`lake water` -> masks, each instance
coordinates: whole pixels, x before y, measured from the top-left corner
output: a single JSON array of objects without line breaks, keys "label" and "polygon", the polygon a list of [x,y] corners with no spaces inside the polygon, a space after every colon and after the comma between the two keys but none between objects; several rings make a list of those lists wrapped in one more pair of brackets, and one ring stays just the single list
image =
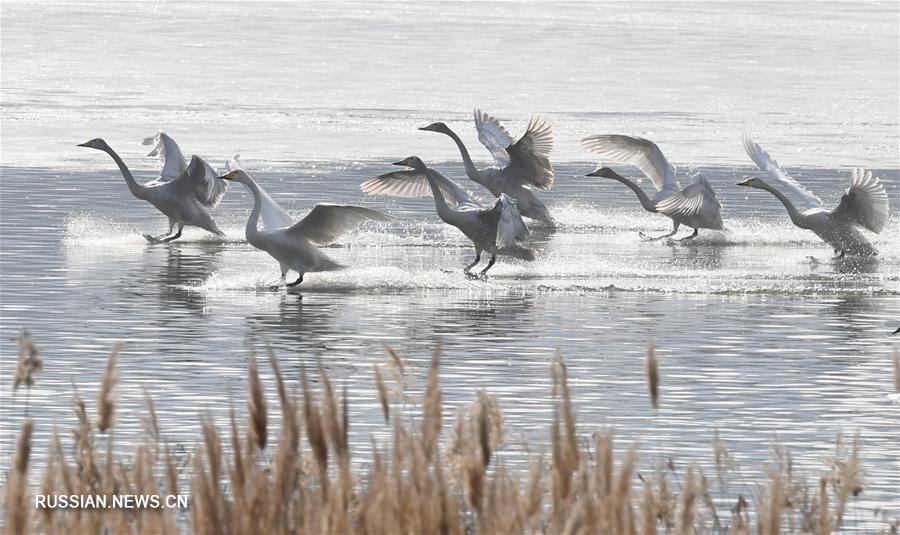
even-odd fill
[{"label": "lake water", "polygon": [[[42,461],[51,427],[72,425],[71,383],[92,403],[110,347],[123,339],[117,443],[124,453],[139,435],[143,388],[154,398],[167,436],[189,447],[197,441],[197,415],[226,416],[229,404],[242,405],[247,357],[271,345],[291,380],[317,360],[349,388],[355,452],[365,451],[369,433],[384,434],[371,368],[385,359],[381,343],[391,344],[417,367],[420,391],[431,352],[442,342],[445,419],[482,388],[499,396],[511,435],[506,452],[513,463],[525,445],[546,442],[551,413],[549,363],[558,348],[568,364],[582,433],[615,425],[619,448],[638,441],[644,458],[710,465],[712,436],[717,428],[752,481],[776,437],[791,448],[799,468],[817,478],[838,432],[861,433],[866,484],[859,523],[879,507],[900,515],[900,409],[892,393],[891,352],[900,315],[900,164],[898,160],[897,4],[691,4],[678,12],[653,4],[423,6],[387,3],[357,6],[209,3],[80,4],[38,5],[4,1],[0,210],[0,317],[3,378],[11,376],[17,328],[31,328],[46,364],[30,397],[30,413],[37,420],[35,454]],[[556,127],[556,186],[544,195],[560,225],[556,234],[535,230],[538,259],[531,264],[500,259],[486,282],[467,280],[460,271],[474,252],[458,232],[439,223],[430,200],[363,196],[358,183],[392,169],[389,163],[415,153],[449,176],[466,180],[450,139],[414,129],[436,120],[447,120],[484,164],[488,155],[478,144],[469,118],[474,105],[498,114],[516,136],[533,110],[545,113]],[[239,151],[248,171],[295,217],[319,202],[353,203],[387,211],[399,220],[387,226],[363,226],[327,252],[349,269],[307,276],[299,293],[265,289],[279,277],[277,263],[242,241],[251,196],[236,184],[214,214],[227,236],[219,239],[192,228],[173,244],[149,246],[139,234],[165,231],[165,219],[150,206],[131,197],[108,156],[74,145],[101,135],[119,152],[139,178],[152,179],[159,168],[139,140],[161,128],[215,165]],[[648,136],[658,142],[686,180],[689,172],[700,171],[714,184],[725,207],[726,232],[703,231],[692,243],[642,242],[637,232],[662,233],[670,228],[667,218],[643,212],[632,193],[616,182],[582,176],[598,163],[579,149],[581,136],[604,131]],[[839,199],[853,166],[867,166],[884,180],[893,214],[881,235],[866,234],[881,252],[877,258],[831,261],[831,250],[810,233],[792,226],[778,200],[764,192],[733,186],[752,171],[739,143],[746,130],[830,206]],[[6,466],[21,418],[23,396],[0,379],[0,450]],[[643,372],[644,346],[652,338],[659,351],[663,378],[661,410],[649,409]]]}]

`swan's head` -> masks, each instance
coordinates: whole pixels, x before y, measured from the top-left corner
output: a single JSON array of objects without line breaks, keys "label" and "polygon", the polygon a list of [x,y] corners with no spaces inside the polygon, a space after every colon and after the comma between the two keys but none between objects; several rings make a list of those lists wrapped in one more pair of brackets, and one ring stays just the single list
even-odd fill
[{"label": "swan's head", "polygon": [[765,183],[761,179],[755,178],[749,178],[737,183],[738,186],[742,186],[755,188],[760,189],[764,189]]},{"label": "swan's head", "polygon": [[436,122],[423,127],[419,128],[419,130],[428,131],[438,132],[447,134],[450,130],[449,128],[444,122]]},{"label": "swan's head", "polygon": [[109,146],[107,144],[103,139],[99,138],[95,138],[86,142],[76,145],[82,147],[86,147],[104,151],[109,150]]},{"label": "swan's head", "polygon": [[393,165],[403,166],[412,168],[417,169],[425,169],[425,165],[419,157],[415,156],[411,156],[404,159],[394,163]]},{"label": "swan's head", "polygon": [[592,176],[608,178],[615,178],[620,176],[611,169],[607,167],[602,167],[592,172],[587,174],[586,176]]},{"label": "swan's head", "polygon": [[217,177],[220,179],[238,182],[243,183],[247,183],[251,181],[251,179],[245,171],[241,170],[234,170],[229,172],[224,175]]}]

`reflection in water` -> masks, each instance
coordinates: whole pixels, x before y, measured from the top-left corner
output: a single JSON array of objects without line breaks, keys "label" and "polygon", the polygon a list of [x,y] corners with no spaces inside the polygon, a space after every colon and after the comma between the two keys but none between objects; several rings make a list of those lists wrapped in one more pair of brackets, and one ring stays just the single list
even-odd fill
[{"label": "reflection in water", "polygon": [[279,345],[296,348],[300,347],[314,354],[322,352],[328,348],[327,341],[333,339],[338,334],[335,330],[333,322],[336,310],[346,305],[346,299],[337,298],[334,302],[319,300],[305,299],[297,292],[279,292],[275,311],[254,314],[246,318],[249,326],[247,333],[248,343],[256,347],[267,342],[274,341]]},{"label": "reflection in water", "polygon": [[679,242],[673,241],[671,244],[671,256],[675,266],[706,270],[716,270],[722,267],[722,262],[726,249],[725,245],[721,243],[703,243]]},{"label": "reflection in water", "polygon": [[147,271],[150,278],[149,282],[159,287],[158,297],[163,306],[170,305],[183,308],[192,312],[202,313],[205,299],[203,294],[191,290],[190,288],[203,282],[218,269],[220,258],[227,245],[220,242],[199,242],[188,244],[170,244],[166,246],[166,259],[162,270],[156,270],[147,265]]}]

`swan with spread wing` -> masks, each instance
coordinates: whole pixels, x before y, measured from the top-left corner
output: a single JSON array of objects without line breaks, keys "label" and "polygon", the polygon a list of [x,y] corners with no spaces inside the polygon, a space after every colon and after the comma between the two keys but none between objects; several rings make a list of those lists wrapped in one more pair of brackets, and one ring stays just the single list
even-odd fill
[{"label": "swan with spread wing", "polygon": [[587,175],[609,178],[619,181],[634,191],[645,211],[663,213],[673,221],[673,230],[669,233],[647,239],[656,240],[673,236],[681,225],[692,227],[694,232],[681,240],[691,239],[697,236],[699,228],[722,230],[721,204],[709,182],[698,172],[695,182],[682,189],[676,178],[675,169],[668,161],[656,144],[644,138],[621,135],[597,135],[584,138],[581,143],[587,151],[610,159],[614,161],[634,165],[650,178],[656,190],[654,197],[650,198],[638,185],[605,166]]},{"label": "swan with spread wing", "polygon": [[476,109],[474,116],[479,141],[490,151],[495,161],[495,166],[479,169],[473,163],[466,147],[458,135],[442,122],[437,122],[421,128],[420,130],[439,132],[448,136],[455,142],[462,156],[467,177],[488,189],[495,198],[505,193],[514,200],[521,215],[553,225],[554,221],[546,205],[537,196],[534,190],[551,188],[554,182],[554,170],[548,157],[553,147],[553,133],[551,124],[542,116],[532,116],[525,133],[516,141],[496,118]]},{"label": "swan with spread wing", "polygon": [[[771,156],[749,137],[745,134],[743,141],[745,151],[758,167],[767,174],[767,180],[760,178],[748,178],[737,185],[769,191],[784,205],[793,224],[800,228],[810,230],[833,248],[840,258],[846,255],[869,256],[876,255],[877,251],[856,227],[865,228],[877,234],[883,230],[889,215],[889,203],[887,194],[879,179],[869,171],[857,168],[852,170],[849,186],[836,207],[830,210],[823,208],[821,200],[786,172]],[[785,193],[789,192],[803,205],[803,211],[799,210]]]},{"label": "swan with spread wing", "polygon": [[483,250],[492,255],[489,262],[479,275],[483,277],[494,264],[498,255],[505,255],[529,261],[535,258],[534,252],[522,243],[528,239],[530,234],[517,209],[515,201],[503,192],[491,206],[483,206],[456,183],[435,170],[428,168],[417,156],[411,156],[394,164],[411,168],[381,175],[363,183],[360,188],[369,195],[382,194],[404,197],[433,197],[437,213],[442,221],[457,228],[472,241],[476,252],[475,260],[464,268],[466,275],[473,276],[470,270],[479,263]]},{"label": "swan with spread wing", "polygon": [[[122,159],[103,139],[96,138],[77,146],[99,150],[108,154],[118,166],[130,191],[136,198],[147,201],[165,215],[169,221],[168,233],[156,237],[144,234],[145,238],[152,242],[169,242],[180,237],[185,226],[195,226],[220,236],[224,235],[210,215],[209,210],[217,206],[228,188],[228,184],[218,179],[217,174],[206,161],[198,156],[193,156],[189,164],[185,165],[183,157],[175,144],[171,142],[177,152],[177,158],[172,154],[166,153],[167,159],[160,177],[144,184],[138,183]],[[177,232],[171,233],[177,224]]]},{"label": "swan with spread wing", "polygon": [[[281,270],[280,282],[272,288],[277,288],[285,282],[288,271],[292,270],[298,273],[298,279],[285,285],[291,287],[299,285],[303,280],[305,273],[337,270],[345,268],[316,247],[333,243],[343,234],[365,221],[387,222],[393,219],[377,211],[362,207],[330,204],[318,204],[300,221],[294,224],[264,190],[244,170],[240,169],[236,158],[226,166],[230,169],[221,179],[242,183],[252,195],[254,204],[246,225],[246,239],[251,245],[267,253],[279,262]],[[260,219],[263,223],[263,228],[259,228]]]}]

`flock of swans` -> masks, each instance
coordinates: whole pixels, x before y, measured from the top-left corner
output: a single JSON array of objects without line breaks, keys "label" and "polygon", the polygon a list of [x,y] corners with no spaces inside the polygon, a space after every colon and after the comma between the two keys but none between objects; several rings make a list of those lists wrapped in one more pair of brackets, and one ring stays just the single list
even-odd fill
[{"label": "flock of swans", "polygon": [[[553,147],[552,125],[542,116],[532,116],[524,134],[516,141],[496,118],[476,109],[473,115],[479,140],[493,156],[496,166],[478,170],[461,138],[441,121],[419,129],[447,134],[459,148],[467,177],[490,192],[495,200],[488,204],[413,155],[394,164],[405,168],[369,179],[360,185],[366,194],[406,197],[433,197],[438,218],[463,232],[474,246],[476,259],[463,270],[470,277],[484,277],[500,255],[531,261],[536,254],[528,245],[530,233],[523,216],[552,229],[556,222],[536,192],[553,187],[555,174],[549,157]],[[168,233],[158,236],[143,235],[152,243],[169,242],[180,237],[184,226],[195,226],[217,235],[223,235],[210,214],[226,193],[230,181],[242,183],[253,197],[253,206],[246,227],[246,241],[278,260],[282,272],[279,285],[295,286],[301,283],[305,273],[343,268],[317,247],[331,243],[364,221],[388,222],[394,219],[378,211],[351,205],[318,204],[303,218],[295,223],[242,167],[236,155],[225,164],[226,172],[220,176],[207,162],[195,154],[188,164],[176,142],[164,132],[144,140],[144,145],[155,145],[149,156],[157,156],[164,162],[159,178],[139,185],[120,156],[101,138],[78,145],[106,152],[117,164],[132,195],[153,205],[169,219]],[[866,170],[853,169],[849,186],[836,207],[826,211],[819,199],[793,178],[759,145],[744,135],[744,150],[767,178],[747,178],[736,185],[768,190],[784,205],[794,225],[814,232],[840,256],[878,254],[857,227],[880,233],[890,214],[887,194],[879,179]],[[681,188],[674,168],[656,144],[646,139],[622,135],[599,135],[583,138],[582,145],[588,152],[617,163],[633,165],[649,178],[656,191],[651,198],[639,185],[604,166],[586,175],[613,179],[632,189],[644,209],[670,217],[674,230],[658,237],[641,237],[650,240],[673,237],[682,225],[692,228],[694,232],[678,241],[696,238],[700,229],[723,230],[722,207],[711,184],[698,173],[690,185]],[[488,264],[477,276],[470,271],[481,262],[482,253],[491,254]],[[801,212],[784,191],[806,204]],[[295,282],[285,282],[289,270],[299,274]]]}]

